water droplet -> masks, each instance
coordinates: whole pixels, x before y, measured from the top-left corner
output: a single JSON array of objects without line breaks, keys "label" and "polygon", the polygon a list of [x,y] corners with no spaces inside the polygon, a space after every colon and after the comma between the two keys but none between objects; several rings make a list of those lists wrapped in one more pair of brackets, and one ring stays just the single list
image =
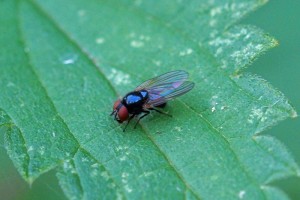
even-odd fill
[{"label": "water droplet", "polygon": [[246,192],[243,190],[241,191],[240,191],[238,195],[240,199],[244,199],[243,198]]},{"label": "water droplet", "polygon": [[29,152],[34,150],[33,146],[29,146],[28,150],[26,151]]},{"label": "water droplet", "polygon": [[76,54],[68,54],[64,56],[61,58],[63,64],[68,65],[73,64],[77,61],[78,57]]},{"label": "water droplet", "polygon": [[144,42],[136,40],[132,40],[130,44],[131,46],[135,48],[139,48],[144,46]]},{"label": "water droplet", "polygon": [[105,39],[100,37],[101,38],[97,38],[96,41],[97,44],[101,44],[105,42]]},{"label": "water droplet", "polygon": [[130,81],[130,76],[127,74],[112,68],[111,71],[110,76],[109,74],[108,79],[112,80],[116,85],[123,85],[128,84],[132,81]]},{"label": "water droplet", "polygon": [[193,49],[189,48],[188,49],[181,51],[180,50],[179,56],[184,56],[189,55],[193,53]]},{"label": "water droplet", "polygon": [[211,112],[214,112],[216,109],[214,105],[211,110]]}]

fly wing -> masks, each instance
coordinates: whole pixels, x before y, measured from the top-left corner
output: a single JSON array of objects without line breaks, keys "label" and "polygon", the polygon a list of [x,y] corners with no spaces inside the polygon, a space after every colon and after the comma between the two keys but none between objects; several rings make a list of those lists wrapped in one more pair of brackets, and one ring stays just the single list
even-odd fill
[{"label": "fly wing", "polygon": [[177,71],[172,71],[153,78],[146,81],[140,85],[134,90],[137,91],[144,89],[146,90],[153,89],[159,90],[163,88],[167,85],[168,85],[175,88],[180,86],[188,77],[189,75],[186,71],[180,70],[175,70]]},{"label": "fly wing", "polygon": [[159,94],[154,94],[156,93],[149,92],[150,96],[145,106],[148,107],[158,106],[168,101],[184,94],[188,92],[193,88],[195,84],[194,83],[189,81],[184,81],[179,87],[171,89],[166,89]]},{"label": "fly wing", "polygon": [[172,71],[146,81],[139,86],[134,90],[138,91],[144,89],[148,91],[149,95],[149,99],[144,106],[150,108],[148,107],[158,106],[164,103],[169,100],[173,99],[176,97],[184,94],[191,90],[194,86],[194,82],[186,81],[188,77],[188,73],[182,70],[175,70],[177,71]]}]

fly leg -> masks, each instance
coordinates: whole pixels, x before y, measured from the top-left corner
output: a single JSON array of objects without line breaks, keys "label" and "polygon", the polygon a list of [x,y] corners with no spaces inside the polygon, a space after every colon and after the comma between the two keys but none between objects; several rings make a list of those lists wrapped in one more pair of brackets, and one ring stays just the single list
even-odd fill
[{"label": "fly leg", "polygon": [[126,129],[128,125],[131,120],[135,115],[134,114],[130,116],[123,130],[123,132],[125,132],[125,128]]},{"label": "fly leg", "polygon": [[136,123],[134,127],[134,129],[135,129],[140,120],[146,116],[150,114],[150,111],[144,110],[141,112],[146,113],[140,117]]},{"label": "fly leg", "polygon": [[115,111],[114,109],[110,115],[111,116],[117,112]]},{"label": "fly leg", "polygon": [[149,108],[149,110],[153,110],[161,114],[163,114],[167,116],[171,117],[173,116],[169,114],[165,112],[164,112],[152,107],[153,108]]}]

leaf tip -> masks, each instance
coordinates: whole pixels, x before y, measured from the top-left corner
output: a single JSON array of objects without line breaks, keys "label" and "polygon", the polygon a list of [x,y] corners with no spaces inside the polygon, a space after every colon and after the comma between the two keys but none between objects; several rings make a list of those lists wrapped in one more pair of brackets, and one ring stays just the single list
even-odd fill
[{"label": "leaf tip", "polygon": [[33,177],[29,177],[27,178],[26,179],[27,183],[28,183],[30,188],[31,188],[33,183],[35,179]]},{"label": "leaf tip", "polygon": [[264,36],[266,38],[267,42],[266,46],[268,47],[266,50],[270,48],[272,48],[278,46],[279,46],[280,42],[279,44],[279,41],[272,36],[267,33],[265,33]]},{"label": "leaf tip", "polygon": [[272,38],[271,41],[272,46],[275,47],[279,45],[279,41],[274,38]]},{"label": "leaf tip", "polygon": [[299,116],[298,115],[295,109],[294,108],[291,112],[291,118],[295,118]]}]

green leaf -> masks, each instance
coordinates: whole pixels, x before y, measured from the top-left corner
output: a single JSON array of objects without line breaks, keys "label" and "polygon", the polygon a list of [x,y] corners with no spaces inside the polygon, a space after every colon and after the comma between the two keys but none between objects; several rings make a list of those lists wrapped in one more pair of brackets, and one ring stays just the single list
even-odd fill
[{"label": "green leaf", "polygon": [[[254,26],[234,25],[241,17],[265,3],[261,0],[197,1],[181,2],[161,1],[69,0],[57,1],[29,0],[25,1],[5,0],[0,3],[0,18],[3,29],[0,39],[0,92],[0,126],[6,126],[5,143],[8,153],[21,175],[30,183],[40,175],[53,168],[58,170],[57,176],[64,193],[71,199],[117,199],[142,199],[146,198],[161,199],[286,199],[285,193],[269,185],[272,181],[289,176],[300,175],[299,168],[284,146],[273,137],[260,135],[261,132],[282,120],[297,115],[283,94],[255,75],[240,72],[263,52],[277,44],[273,38]],[[190,73],[190,79],[197,84],[191,92],[170,103],[166,110],[173,115],[172,119],[156,114],[144,119],[135,131],[131,125],[124,134],[121,127],[109,117],[113,102],[120,96],[133,89],[144,80],[174,69],[184,69]]]}]

